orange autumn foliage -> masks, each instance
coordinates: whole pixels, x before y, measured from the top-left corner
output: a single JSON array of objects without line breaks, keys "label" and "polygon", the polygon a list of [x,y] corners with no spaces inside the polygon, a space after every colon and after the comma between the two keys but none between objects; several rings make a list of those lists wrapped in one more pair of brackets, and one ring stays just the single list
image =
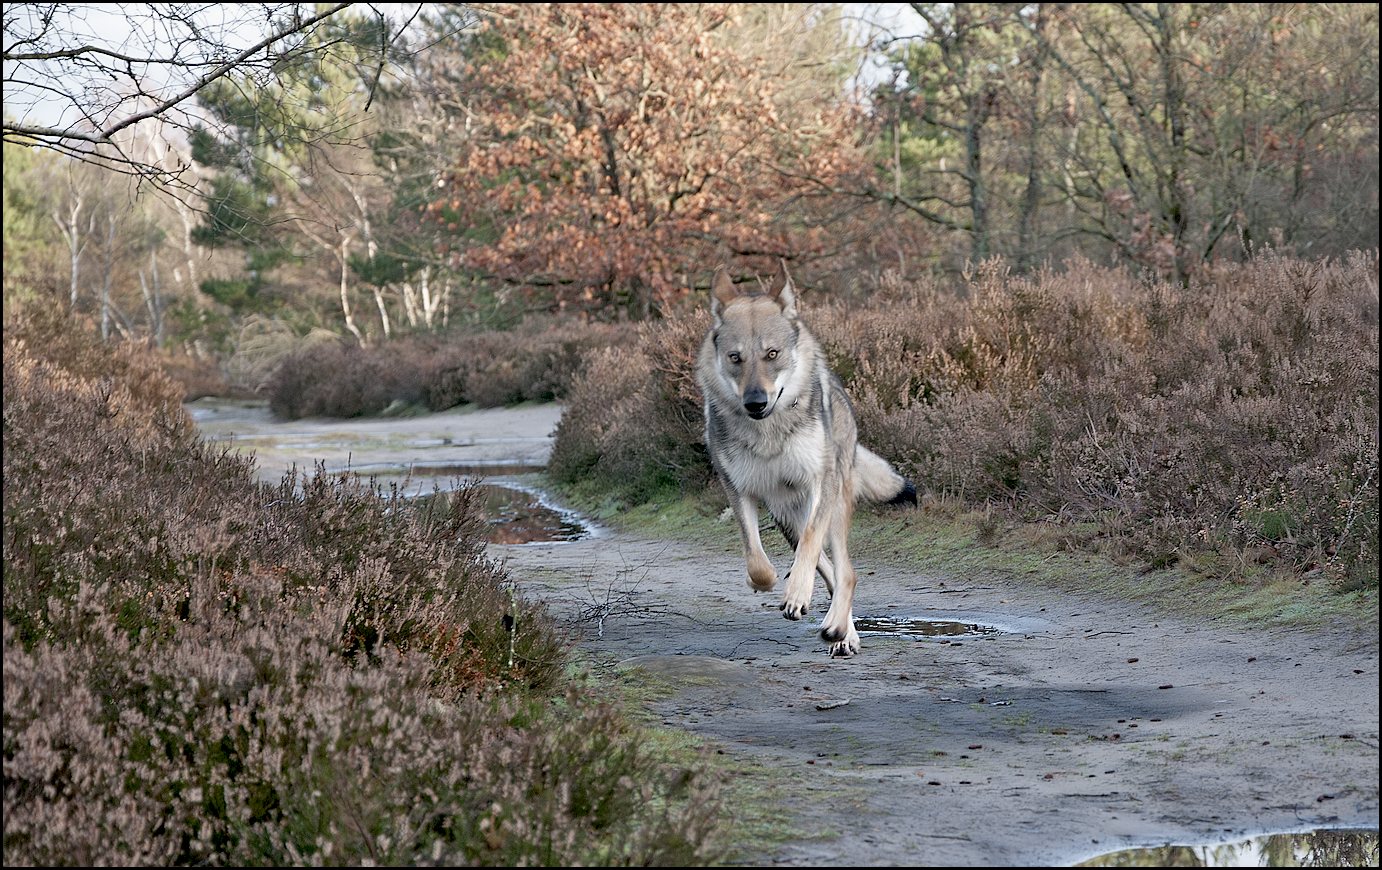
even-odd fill
[{"label": "orange autumn foliage", "polygon": [[789,257],[822,245],[820,234],[782,216],[794,202],[823,188],[802,178],[829,179],[858,164],[852,143],[851,110],[838,92],[802,100],[800,87],[785,95],[790,66],[772,55],[772,45],[751,56],[733,47],[742,12],[733,5],[649,4],[537,4],[503,7],[484,24],[473,51],[445,62],[463,65],[446,71],[455,104],[464,106],[466,132],[455,168],[442,179],[446,195],[427,206],[427,214],[449,229],[462,263],[516,285],[548,288],[556,306],[584,308],[621,305],[638,318],[677,302],[720,259]]}]

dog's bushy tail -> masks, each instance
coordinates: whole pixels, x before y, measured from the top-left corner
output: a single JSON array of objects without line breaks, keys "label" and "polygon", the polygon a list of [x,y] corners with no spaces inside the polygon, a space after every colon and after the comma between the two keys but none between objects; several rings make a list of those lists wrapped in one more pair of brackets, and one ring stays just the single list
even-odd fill
[{"label": "dog's bushy tail", "polygon": [[886,460],[861,446],[857,446],[854,465],[854,492],[856,500],[892,504],[917,504],[917,494],[914,485],[898,474]]}]

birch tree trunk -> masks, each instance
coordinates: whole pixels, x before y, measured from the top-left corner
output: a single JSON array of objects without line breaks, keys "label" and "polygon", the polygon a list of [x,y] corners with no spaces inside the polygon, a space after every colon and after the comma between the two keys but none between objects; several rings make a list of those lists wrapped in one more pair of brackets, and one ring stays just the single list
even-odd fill
[{"label": "birch tree trunk", "polygon": [[405,311],[410,327],[416,328],[419,316],[419,313],[416,299],[417,293],[410,281],[403,281],[400,286],[402,291]]},{"label": "birch tree trunk", "polygon": [[70,308],[75,308],[79,292],[80,258],[91,235],[94,231],[96,215],[94,208],[89,217],[87,235],[83,237],[78,225],[85,196],[71,187],[72,200],[70,200],[65,221],[56,210],[51,215],[69,249],[71,266],[70,291]]},{"label": "birch tree trunk", "polygon": [[104,258],[105,272],[102,291],[100,296],[101,306],[101,330],[103,343],[108,341],[110,332],[110,325],[111,305],[110,294],[112,281],[116,219],[112,203],[107,197],[106,204],[106,222],[107,230],[104,248]]},{"label": "birch tree trunk", "polygon": [[430,270],[430,265],[422,268],[420,275],[420,287],[422,299],[424,321],[428,329],[432,329],[434,325],[435,315],[442,299],[440,296],[433,298],[429,290]]},{"label": "birch tree trunk", "polygon": [[162,305],[158,287],[158,277],[156,257],[156,252],[151,249],[150,254],[150,276],[147,281],[143,270],[138,271],[140,283],[150,322],[150,337],[155,346],[161,347],[163,330],[162,313]]},{"label": "birch tree trunk", "polygon": [[371,287],[374,297],[381,316],[381,320],[384,336],[386,340],[390,338],[391,334],[390,320],[385,305],[381,289],[377,287]]},{"label": "birch tree trunk", "polygon": [[340,293],[341,303],[346,325],[350,331],[357,339],[361,346],[365,345],[366,341],[355,324],[350,308],[348,296],[348,266],[347,262],[350,237],[342,232],[339,258],[340,270]]}]

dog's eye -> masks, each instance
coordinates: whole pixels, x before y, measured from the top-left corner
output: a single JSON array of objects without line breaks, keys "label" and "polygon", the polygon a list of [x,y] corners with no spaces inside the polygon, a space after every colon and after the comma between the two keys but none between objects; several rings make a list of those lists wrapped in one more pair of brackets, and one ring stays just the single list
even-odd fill
[{"label": "dog's eye", "polygon": [[778,355],[779,351],[775,349],[770,349],[766,355],[766,359],[771,360],[775,359]]},{"label": "dog's eye", "polygon": [[740,354],[736,353],[729,353],[728,358],[732,364],[738,364],[741,362],[741,358]]}]

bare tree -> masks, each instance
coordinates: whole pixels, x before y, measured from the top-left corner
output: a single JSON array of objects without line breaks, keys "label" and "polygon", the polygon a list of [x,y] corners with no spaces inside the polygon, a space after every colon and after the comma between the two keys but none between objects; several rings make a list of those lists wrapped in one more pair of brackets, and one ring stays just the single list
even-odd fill
[{"label": "bare tree", "polygon": [[[3,10],[3,50],[5,118],[0,133],[4,142],[51,149],[77,159],[166,184],[177,184],[186,165],[168,167],[131,153],[119,134],[146,121],[186,130],[201,119],[195,118],[194,97],[232,72],[252,81],[256,75],[268,76],[276,65],[307,49],[307,34],[352,4],[336,2],[304,17],[301,4],[108,4],[6,3]],[[45,107],[56,114],[56,120],[45,124],[30,118]]]},{"label": "bare tree", "polygon": [[970,261],[1001,253],[1026,269],[1075,250],[1130,262],[1185,283],[1208,261],[1243,255],[1229,240],[1264,241],[1312,256],[1377,245],[1377,8],[1367,4],[914,4],[908,5],[921,21],[917,34],[882,35],[872,46],[888,53],[895,77],[875,91],[873,174],[834,191],[902,208],[968,242]]},{"label": "bare tree", "polygon": [[60,201],[54,205],[51,216],[68,248],[70,259],[70,298],[69,307],[75,308],[78,300],[80,283],[81,258],[90,237],[94,235],[97,216],[95,208],[89,207],[87,190],[72,176],[72,167],[68,167],[64,189]]},{"label": "bare tree", "polygon": [[[1277,246],[1294,243],[1302,254],[1319,238],[1333,236],[1342,244],[1376,245],[1377,7],[1343,4],[1201,7],[1172,4],[1121,4],[1095,7],[1062,7],[1050,34],[1037,31],[1031,19],[1021,19],[1080,99],[1071,103],[1076,115],[1084,107],[1089,135],[1073,136],[1057,149],[1056,160],[1080,167],[1069,194],[1083,213],[1088,232],[1107,238],[1123,255],[1183,282],[1237,228],[1249,239],[1270,238]],[[1354,192],[1325,190],[1326,170],[1337,168],[1352,179]],[[1329,216],[1351,210],[1352,227]],[[1315,168],[1323,178],[1311,184],[1305,166]],[[1354,234],[1355,225],[1372,231]]]}]

